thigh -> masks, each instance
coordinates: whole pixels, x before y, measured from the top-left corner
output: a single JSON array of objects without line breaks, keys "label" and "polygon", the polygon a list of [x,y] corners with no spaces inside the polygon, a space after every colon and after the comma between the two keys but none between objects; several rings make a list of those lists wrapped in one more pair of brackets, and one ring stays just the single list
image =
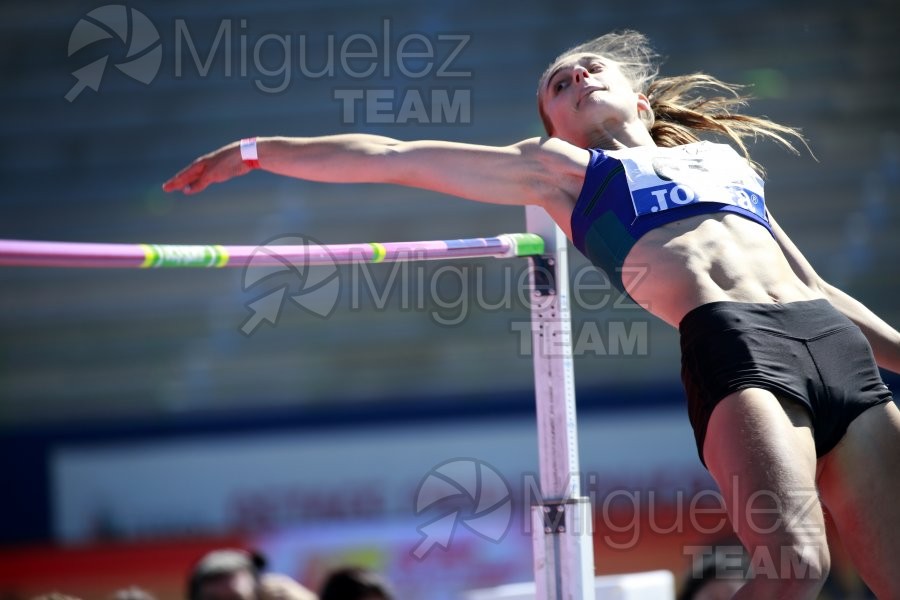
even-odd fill
[{"label": "thigh", "polygon": [[900,412],[892,401],[869,409],[852,422],[840,442],[823,458],[819,485],[822,499],[832,516],[836,528],[856,567],[879,598],[900,598],[900,580],[895,571],[895,564],[900,552],[900,452]]},{"label": "thigh", "polygon": [[792,401],[781,402],[769,391],[753,388],[733,393],[720,402],[711,415],[704,445],[704,456],[710,472],[720,488],[734,529],[750,554],[751,564],[758,577],[781,579],[822,578],[827,571],[829,564],[824,518],[816,489],[816,452],[807,408]]}]

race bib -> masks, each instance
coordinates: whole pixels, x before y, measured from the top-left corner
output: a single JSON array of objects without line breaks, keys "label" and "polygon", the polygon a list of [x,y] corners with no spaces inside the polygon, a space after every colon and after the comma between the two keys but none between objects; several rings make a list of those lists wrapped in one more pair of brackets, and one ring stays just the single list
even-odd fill
[{"label": "race bib", "polygon": [[699,202],[710,202],[735,205],[754,213],[767,221],[764,202],[763,181],[748,164],[730,145],[701,142],[677,147],[640,147],[608,152],[606,153],[621,161],[625,169],[636,217]]}]

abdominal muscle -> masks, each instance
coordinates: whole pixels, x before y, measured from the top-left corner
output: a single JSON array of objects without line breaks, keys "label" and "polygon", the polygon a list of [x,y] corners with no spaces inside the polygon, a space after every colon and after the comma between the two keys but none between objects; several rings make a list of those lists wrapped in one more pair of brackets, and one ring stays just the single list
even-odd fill
[{"label": "abdominal muscle", "polygon": [[670,223],[649,232],[640,238],[628,254],[623,266],[622,277],[627,291],[632,298],[650,312],[675,327],[690,310],[704,304],[720,301],[763,303],[783,303],[821,298],[822,294],[802,282],[794,273],[772,235],[760,225],[737,215],[725,213],[716,213],[693,217]]}]

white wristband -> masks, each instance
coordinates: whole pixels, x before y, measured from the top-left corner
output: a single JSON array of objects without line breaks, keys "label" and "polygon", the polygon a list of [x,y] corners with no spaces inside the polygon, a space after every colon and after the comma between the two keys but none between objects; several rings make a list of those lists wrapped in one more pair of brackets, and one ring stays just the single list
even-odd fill
[{"label": "white wristband", "polygon": [[245,138],[241,140],[240,145],[241,159],[242,157],[243,162],[253,169],[261,168],[258,158],[257,147],[257,140],[256,136],[251,138]]}]

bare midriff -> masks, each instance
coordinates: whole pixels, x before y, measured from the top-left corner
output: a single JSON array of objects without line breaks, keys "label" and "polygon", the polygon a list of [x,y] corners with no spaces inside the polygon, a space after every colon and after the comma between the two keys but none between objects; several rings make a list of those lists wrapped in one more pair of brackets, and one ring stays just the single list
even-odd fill
[{"label": "bare midriff", "polygon": [[822,294],[804,283],[794,273],[773,236],[762,226],[738,215],[720,213],[697,216],[670,223],[649,232],[640,238],[628,254],[623,266],[623,281],[630,296],[650,312],[676,328],[690,310],[707,303],[721,301],[764,303],[782,303],[823,298]]}]

